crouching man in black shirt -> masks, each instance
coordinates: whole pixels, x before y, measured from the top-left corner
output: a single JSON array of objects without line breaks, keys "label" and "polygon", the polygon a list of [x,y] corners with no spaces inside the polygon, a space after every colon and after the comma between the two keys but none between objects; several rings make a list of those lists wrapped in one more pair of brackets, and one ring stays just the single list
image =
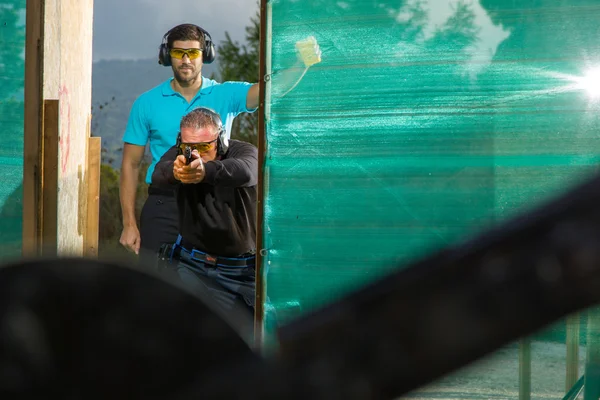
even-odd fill
[{"label": "crouching man in black shirt", "polygon": [[251,144],[235,140],[227,140],[219,115],[210,109],[199,107],[182,117],[177,144],[167,151],[156,165],[151,181],[161,184],[176,185],[180,235],[170,251],[170,269],[174,270],[184,283],[190,285],[193,290],[212,296],[217,305],[232,315],[241,334],[247,340],[251,339],[253,331],[255,296],[255,263],[256,205],[258,174],[257,148]]}]

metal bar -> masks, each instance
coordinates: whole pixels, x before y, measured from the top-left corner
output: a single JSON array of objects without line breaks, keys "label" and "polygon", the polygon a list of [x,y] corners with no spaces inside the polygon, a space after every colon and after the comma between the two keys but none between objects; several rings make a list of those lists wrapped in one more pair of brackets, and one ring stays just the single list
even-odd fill
[{"label": "metal bar", "polygon": [[531,342],[530,338],[523,338],[519,343],[519,400],[531,400]]},{"label": "metal bar", "polygon": [[579,346],[580,324],[580,318],[578,313],[569,316],[566,320],[566,393],[575,385],[579,378]]},{"label": "metal bar", "polygon": [[574,400],[578,398],[582,391],[584,386],[584,376],[581,376],[566,394],[563,400]]}]

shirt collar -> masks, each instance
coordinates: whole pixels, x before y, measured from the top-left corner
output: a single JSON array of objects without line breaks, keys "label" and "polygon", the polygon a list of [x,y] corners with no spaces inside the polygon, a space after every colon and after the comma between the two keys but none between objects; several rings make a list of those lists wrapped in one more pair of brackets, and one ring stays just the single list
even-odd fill
[{"label": "shirt collar", "polygon": [[[171,83],[174,79],[174,77],[172,77],[168,79],[162,84],[162,92],[163,96],[169,96],[178,95],[180,94],[172,89]],[[201,90],[205,89],[206,87],[210,86],[210,80],[202,76],[202,85],[200,89]]]}]

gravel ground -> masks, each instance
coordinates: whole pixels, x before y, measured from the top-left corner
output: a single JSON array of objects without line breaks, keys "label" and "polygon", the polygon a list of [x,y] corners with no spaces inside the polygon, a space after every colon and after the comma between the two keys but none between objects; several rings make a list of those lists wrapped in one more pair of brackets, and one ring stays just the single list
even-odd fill
[{"label": "gravel ground", "polygon": [[[414,400],[425,399],[469,399],[518,400],[519,396],[519,367],[518,344],[513,344],[482,360],[464,369],[450,375],[433,384],[411,393],[401,398]],[[531,400],[562,399],[566,392],[565,388],[566,370],[566,345],[554,343],[533,341],[531,345],[532,365]],[[583,374],[585,361],[586,349],[582,345],[579,352],[579,376]]]}]

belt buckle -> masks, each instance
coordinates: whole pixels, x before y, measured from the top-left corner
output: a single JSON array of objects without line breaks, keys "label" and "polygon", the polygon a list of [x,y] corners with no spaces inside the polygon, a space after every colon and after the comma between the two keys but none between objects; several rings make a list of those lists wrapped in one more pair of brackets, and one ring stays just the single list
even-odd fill
[{"label": "belt buckle", "polygon": [[216,256],[212,256],[208,254],[195,249],[194,248],[191,252],[191,257],[194,259],[199,260],[209,265],[216,266],[217,262],[217,258]]},{"label": "belt buckle", "polygon": [[206,262],[214,266],[216,266],[217,262],[217,257],[209,255],[210,254],[205,254],[205,258]]}]

